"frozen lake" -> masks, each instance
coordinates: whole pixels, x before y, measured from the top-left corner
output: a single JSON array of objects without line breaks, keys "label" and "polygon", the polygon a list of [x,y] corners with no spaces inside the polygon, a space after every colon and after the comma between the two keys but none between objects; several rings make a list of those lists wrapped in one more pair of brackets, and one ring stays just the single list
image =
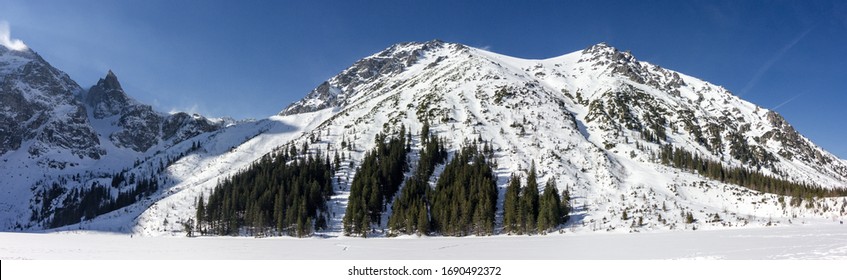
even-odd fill
[{"label": "frozen lake", "polygon": [[351,237],[298,239],[285,237],[264,238],[238,237],[144,237],[86,231],[82,232],[36,233],[0,233],[0,259],[280,259],[385,259],[390,260],[415,259],[614,259],[847,259],[847,225],[833,224],[818,224],[736,229],[632,233],[557,233],[545,236],[505,236],[456,238],[446,237],[412,237],[364,239]]}]

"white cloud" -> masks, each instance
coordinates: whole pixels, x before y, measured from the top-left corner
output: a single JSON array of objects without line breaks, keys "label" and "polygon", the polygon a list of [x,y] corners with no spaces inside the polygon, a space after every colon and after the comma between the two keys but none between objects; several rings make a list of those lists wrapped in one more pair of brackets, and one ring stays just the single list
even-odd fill
[{"label": "white cloud", "polygon": [[0,43],[7,48],[12,50],[19,51],[23,51],[29,49],[21,40],[17,39],[11,39],[10,32],[10,28],[8,22],[4,21],[0,21]]},{"label": "white cloud", "polygon": [[192,105],[188,107],[180,108],[172,107],[170,111],[169,109],[169,114],[174,114],[182,112],[190,114],[197,114],[204,115],[200,113],[200,107],[197,103]]}]

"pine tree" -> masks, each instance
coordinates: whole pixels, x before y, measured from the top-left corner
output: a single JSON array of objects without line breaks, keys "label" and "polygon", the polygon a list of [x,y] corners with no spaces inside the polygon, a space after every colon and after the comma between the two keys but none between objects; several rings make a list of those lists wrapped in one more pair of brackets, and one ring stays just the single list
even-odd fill
[{"label": "pine tree", "polygon": [[538,232],[545,234],[550,230],[556,228],[561,222],[561,213],[560,196],[559,196],[553,180],[549,180],[545,186],[544,191],[541,197],[540,202],[537,226]]},{"label": "pine tree", "polygon": [[566,189],[562,191],[560,206],[559,223],[562,224],[566,223],[569,219],[569,215],[571,210],[570,199],[570,194],[569,189],[566,188]]},{"label": "pine tree", "polygon": [[196,216],[197,227],[197,231],[199,231],[201,235],[205,235],[205,231],[203,225],[203,224],[205,220],[205,212],[206,214],[203,195],[202,192],[198,200],[197,204],[195,218]]},{"label": "pine tree", "polygon": [[429,229],[429,221],[425,204],[421,203],[419,204],[418,215],[417,219],[418,218],[416,226],[417,233],[419,236],[422,235],[428,235]]},{"label": "pine tree", "polygon": [[507,187],[504,200],[504,228],[507,233],[520,233],[519,226],[522,222],[519,220],[520,214],[520,191],[521,187],[520,182],[520,178],[514,174],[513,174]]},{"label": "pine tree", "polygon": [[535,164],[533,163],[527,180],[527,184],[523,189],[521,195],[521,219],[523,231],[530,234],[535,232],[538,213],[538,208],[539,200],[537,180]]}]

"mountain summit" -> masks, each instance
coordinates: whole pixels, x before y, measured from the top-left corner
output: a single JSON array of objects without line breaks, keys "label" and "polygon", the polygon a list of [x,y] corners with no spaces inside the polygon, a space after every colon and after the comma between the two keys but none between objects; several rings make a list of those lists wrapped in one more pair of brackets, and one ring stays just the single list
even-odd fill
[{"label": "mountain summit", "polygon": [[[36,192],[31,209],[38,214],[28,219],[16,218],[9,220],[35,228],[78,223],[83,228],[139,232],[153,235],[172,234],[181,230],[177,221],[187,221],[196,214],[197,200],[240,171],[262,173],[257,163],[285,159],[281,154],[314,157],[334,156],[334,168],[331,174],[333,193],[323,216],[326,234],[339,235],[354,178],[367,155],[391,134],[409,138],[408,157],[412,171],[422,153],[423,132],[443,140],[451,158],[464,146],[480,143],[491,154],[500,195],[513,174],[524,181],[536,169],[538,186],[548,182],[571,193],[573,210],[569,226],[575,230],[602,231],[638,231],[785,223],[800,219],[823,220],[847,213],[843,198],[847,184],[847,164],[803,137],[780,114],[745,101],[720,86],[634,58],[633,54],[602,43],[550,59],[521,59],[463,45],[435,40],[397,44],[360,60],[268,119],[239,123],[223,128],[198,117],[179,115],[164,116],[128,98],[111,72],[88,91],[85,103],[102,142],[144,153],[133,165],[68,180],[68,175],[25,181]],[[120,203],[92,206],[73,203],[72,192],[93,185],[112,186],[125,199]],[[446,167],[436,167],[427,182],[431,188]],[[375,227],[386,227],[389,213],[384,213]],[[64,182],[64,191],[50,192],[54,183]],[[502,225],[502,208],[498,206],[496,225]],[[121,199],[112,192],[103,199]],[[71,206],[53,202],[68,200]]]},{"label": "mountain summit", "polygon": [[[373,108],[378,111],[386,110],[384,117],[405,112],[404,100],[430,101],[423,104],[410,103],[418,122],[427,120],[434,124],[456,121],[477,122],[488,112],[497,108],[533,110],[545,102],[560,103],[560,109],[548,113],[573,116],[588,140],[598,146],[614,152],[616,144],[632,144],[633,139],[646,138],[656,145],[672,144],[713,160],[744,166],[773,175],[825,186],[845,186],[847,171],[838,159],[801,136],[779,114],[742,100],[723,88],[637,59],[631,54],[602,43],[563,56],[540,60],[518,59],[458,44],[431,42],[398,44],[361,60],[331,79],[323,83],[303,99],[283,110],[283,115],[313,111],[333,107],[341,111],[363,106],[350,106],[386,97],[400,105]],[[505,112],[497,116],[487,116],[492,120],[502,120]],[[508,105],[509,100],[525,104]],[[455,93],[457,100],[448,100]]]},{"label": "mountain summit", "polygon": [[110,69],[106,76],[100,79],[95,86],[91,87],[85,97],[85,101],[92,109],[94,118],[100,119],[118,114],[126,110],[133,105],[139,104],[130,98],[124,91],[116,75]]}]

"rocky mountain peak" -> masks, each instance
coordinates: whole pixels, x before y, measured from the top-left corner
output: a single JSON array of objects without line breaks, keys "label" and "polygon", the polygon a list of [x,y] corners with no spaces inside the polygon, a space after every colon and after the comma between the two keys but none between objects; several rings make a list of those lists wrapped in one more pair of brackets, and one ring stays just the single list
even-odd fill
[{"label": "rocky mountain peak", "polygon": [[0,45],[0,104],[7,105],[0,109],[0,125],[3,129],[0,135],[0,154],[24,148],[32,157],[38,157],[55,149],[62,149],[80,157],[99,158],[104,152],[98,147],[99,143],[87,120],[84,106],[74,96],[82,90],[67,74],[53,67],[31,49],[19,50],[10,49]]},{"label": "rocky mountain peak", "polygon": [[604,42],[600,42],[587,48],[582,51],[583,57],[580,61],[586,61],[595,62],[594,65],[623,65],[634,64],[638,62],[634,56],[628,51],[621,51],[614,47]]},{"label": "rocky mountain peak", "polygon": [[36,59],[39,57],[35,52],[28,48],[21,50],[17,50],[9,48],[2,44],[0,44],[0,56],[14,56],[23,57],[29,59]]},{"label": "rocky mountain peak", "polygon": [[409,42],[395,44],[375,54],[359,60],[351,66],[334,77],[322,83],[308,94],[305,98],[290,105],[282,111],[279,115],[289,115],[315,111],[327,108],[343,105],[347,99],[359,92],[358,87],[372,82],[382,77],[396,75],[419,62],[426,53],[442,48],[449,47],[458,51],[468,48],[460,44],[447,43],[436,39],[426,42]]},{"label": "rocky mountain peak", "polygon": [[677,72],[671,71],[649,63],[639,61],[628,51],[622,51],[605,43],[598,43],[587,48],[582,51],[583,57],[578,61],[582,63],[588,63],[596,70],[602,70],[611,75],[618,75],[626,77],[631,81],[639,84],[643,84],[663,91],[673,95],[679,95],[679,86],[686,86],[685,82]]},{"label": "rocky mountain peak", "polygon": [[98,81],[98,85],[102,85],[104,88],[108,89],[121,90],[122,92],[122,88],[118,79],[111,69],[110,69],[107,74],[105,78]]},{"label": "rocky mountain peak", "polygon": [[117,77],[110,69],[106,76],[98,81],[96,85],[91,87],[85,97],[85,103],[91,107],[93,116],[98,119],[104,118],[120,114],[128,110],[133,105],[137,103],[126,94],[122,88]]}]

